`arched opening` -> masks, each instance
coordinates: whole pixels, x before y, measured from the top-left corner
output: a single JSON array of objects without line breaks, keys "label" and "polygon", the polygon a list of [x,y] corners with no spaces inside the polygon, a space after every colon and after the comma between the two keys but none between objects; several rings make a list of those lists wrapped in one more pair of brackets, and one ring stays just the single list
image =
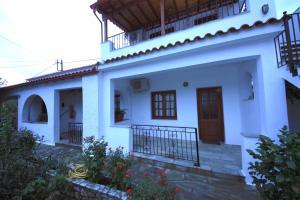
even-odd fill
[{"label": "arched opening", "polygon": [[41,97],[37,95],[31,95],[26,101],[23,108],[22,116],[22,120],[23,122],[36,123],[43,123],[48,122],[48,115],[47,108],[45,103]]}]

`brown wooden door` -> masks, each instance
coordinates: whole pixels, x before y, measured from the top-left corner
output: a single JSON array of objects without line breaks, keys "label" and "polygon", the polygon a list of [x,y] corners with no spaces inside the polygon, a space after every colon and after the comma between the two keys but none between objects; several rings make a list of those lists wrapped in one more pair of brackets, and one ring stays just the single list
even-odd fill
[{"label": "brown wooden door", "polygon": [[210,143],[215,143],[219,144],[224,141],[224,131],[223,118],[222,95],[222,91],[220,87],[215,87],[213,88],[203,88],[197,89],[197,93],[198,115],[198,122],[200,138],[203,142]]}]

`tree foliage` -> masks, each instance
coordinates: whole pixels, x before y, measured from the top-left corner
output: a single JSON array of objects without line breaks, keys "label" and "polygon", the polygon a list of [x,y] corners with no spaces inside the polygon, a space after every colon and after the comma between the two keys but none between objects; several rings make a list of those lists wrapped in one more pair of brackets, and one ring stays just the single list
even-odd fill
[{"label": "tree foliage", "polygon": [[256,152],[248,149],[248,153],[257,161],[251,162],[249,168],[250,174],[253,178],[253,183],[255,184],[263,199],[300,199],[300,133],[289,132],[285,126],[280,132],[278,144],[269,138],[265,136],[260,136]]},{"label": "tree foliage", "polygon": [[[60,191],[65,189],[65,186],[61,180],[56,180],[58,177],[52,178],[47,175],[47,172],[50,168],[50,160],[40,158],[38,154],[38,148],[42,139],[35,135],[31,131],[24,129],[18,131],[14,124],[14,114],[12,114],[16,108],[13,104],[5,103],[0,105],[0,199],[7,200],[15,199],[19,200],[33,199],[60,199]],[[55,198],[49,198],[55,195]],[[31,197],[35,195],[35,198]]]}]

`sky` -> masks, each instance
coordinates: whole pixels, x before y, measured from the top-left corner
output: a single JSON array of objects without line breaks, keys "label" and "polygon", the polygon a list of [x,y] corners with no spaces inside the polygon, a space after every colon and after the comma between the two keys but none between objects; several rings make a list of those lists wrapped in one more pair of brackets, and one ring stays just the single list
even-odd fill
[{"label": "sky", "polygon": [[[95,63],[99,61],[100,51],[100,25],[89,6],[97,0],[14,0],[0,0],[0,77],[6,79],[9,85],[16,84],[24,81],[28,78],[56,71],[56,60],[61,58],[64,62],[64,69],[68,69]],[[110,24],[110,35],[120,31],[115,27]],[[80,60],[89,60],[84,62]]]}]

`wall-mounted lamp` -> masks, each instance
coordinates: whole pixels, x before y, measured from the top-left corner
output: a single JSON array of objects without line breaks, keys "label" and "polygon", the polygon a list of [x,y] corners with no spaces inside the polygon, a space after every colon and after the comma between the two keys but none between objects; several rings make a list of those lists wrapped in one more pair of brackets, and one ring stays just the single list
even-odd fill
[{"label": "wall-mounted lamp", "polygon": [[268,4],[264,4],[262,7],[262,12],[265,16],[269,11],[269,5]]},{"label": "wall-mounted lamp", "polygon": [[184,82],[183,83],[183,87],[188,87],[189,85],[190,84],[186,81]]}]

